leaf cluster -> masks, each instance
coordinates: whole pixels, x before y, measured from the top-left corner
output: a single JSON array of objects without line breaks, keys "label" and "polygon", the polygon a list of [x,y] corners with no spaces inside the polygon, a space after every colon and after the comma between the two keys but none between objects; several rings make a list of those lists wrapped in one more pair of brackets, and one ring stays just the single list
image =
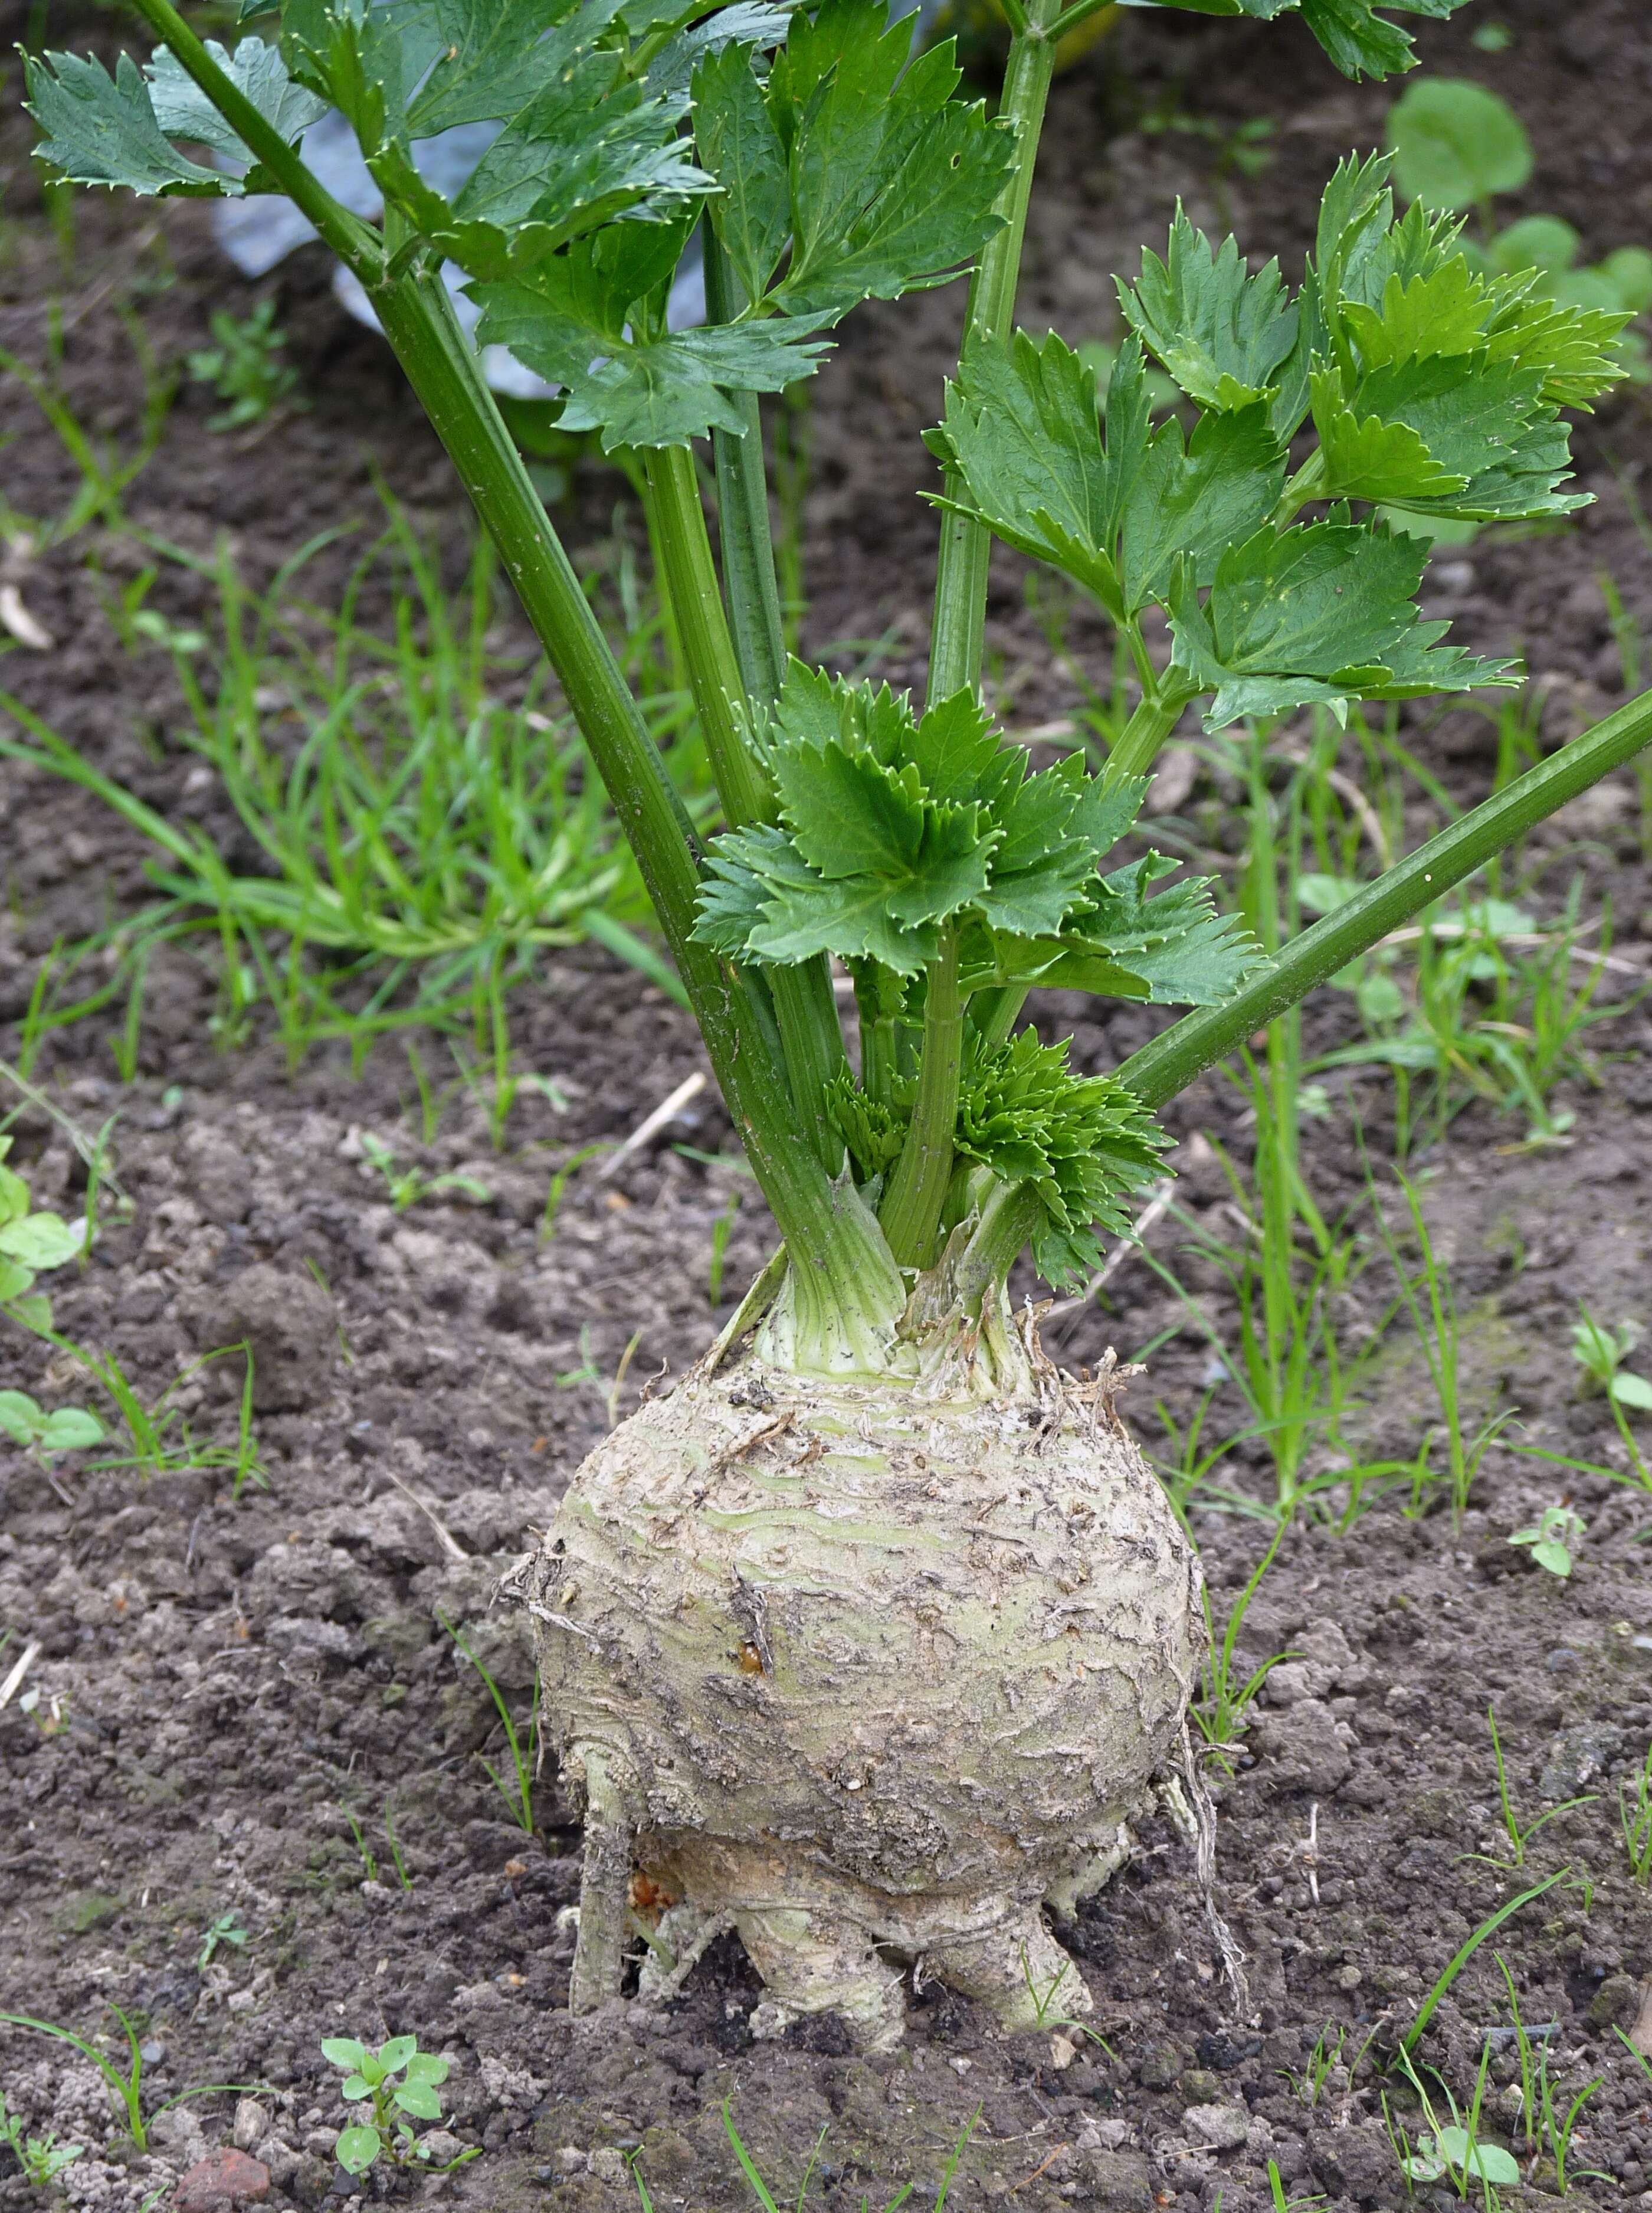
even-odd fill
[{"label": "leaf cluster", "polygon": [[448,2076],[451,2065],[446,2058],[420,2051],[415,2035],[392,2038],[374,2051],[353,2038],[325,2039],[320,2045],[323,2056],[345,2073],[339,2092],[347,2101],[368,2103],[371,2116],[341,2131],[334,2149],[339,2165],[352,2175],[366,2172],[382,2154],[399,2163],[430,2157],[405,2117],[436,2122],[442,2118],[438,2087]]},{"label": "leaf cluster", "polygon": [[[709,848],[696,935],[731,962],[793,966],[829,954],[850,964],[862,1002],[863,1039],[882,1027],[896,1036],[885,1077],[869,1048],[863,1082],[836,1078],[827,1109],[863,1184],[886,1175],[899,1155],[914,1108],[916,1035],[924,1018],[929,966],[947,954],[967,1014],[1042,984],[1157,1003],[1216,1004],[1244,978],[1257,949],[1236,918],[1218,914],[1207,880],[1152,889],[1177,866],[1152,851],[1104,875],[1100,864],[1136,820],[1144,780],[1105,784],[1074,754],[1034,771],[1023,748],[1004,741],[971,691],[916,714],[907,696],[793,664],[776,704],[749,734],[777,792],[777,820],[718,836]],[[1034,1254],[1051,1279],[1068,1281],[1094,1263],[1093,1223],[1119,1227],[1119,1199],[1152,1174],[1157,1140],[1136,1100],[1111,1081],[1073,1075],[1064,1046],[1043,1046],[1030,1030],[1003,1042],[969,1024],[953,1147],[959,1159],[1038,1198]],[[960,1184],[954,1218],[968,1210]]]},{"label": "leaf cluster", "polygon": [[1390,14],[1405,14],[1447,20],[1465,0],[1132,0],[1132,4],[1169,4],[1206,15],[1271,20],[1296,13],[1338,69],[1349,78],[1380,77],[1408,70],[1417,65],[1411,34],[1387,20]]},{"label": "leaf cluster", "polygon": [[[1038,1212],[1031,1235],[1034,1261],[1044,1278],[1060,1288],[1082,1283],[1100,1262],[1097,1230],[1122,1235],[1130,1226],[1125,1200],[1155,1179],[1167,1140],[1131,1090],[1113,1076],[1080,1076],[1070,1067],[1070,1039],[1046,1046],[1027,1028],[995,1049],[973,1043],[963,1071],[954,1144],[959,1161],[942,1222],[947,1228],[965,1217],[976,1200],[979,1170],[1037,1198]],[[827,1110],[860,1181],[869,1186],[888,1173],[905,1144],[916,1088],[914,1079],[897,1080],[888,1098],[872,1097],[844,1071],[834,1079],[828,1094]]]},{"label": "leaf cluster", "polygon": [[[727,392],[776,392],[818,367],[827,330],[858,302],[946,281],[999,225],[993,206],[1010,168],[1009,135],[956,94],[960,77],[948,42],[912,58],[912,23],[875,0],[826,0],[814,16],[751,0],[708,11],[702,0],[404,0],[387,9],[361,0],[283,0],[277,46],[252,36],[207,52],[290,146],[331,106],[346,115],[386,203],[387,272],[445,259],[464,271],[481,314],[480,341],[501,344],[566,393],[562,428],[600,431],[606,448],[678,444],[717,428],[742,436],[747,421]],[[274,187],[234,131],[164,49],[146,68],[60,54],[27,62],[30,104],[44,133],[38,152],[70,179],[153,193],[232,194]],[[671,283],[696,222],[707,208],[745,301],[729,326],[673,331],[666,320]],[[462,125],[495,131],[472,174],[450,198],[426,180],[414,156],[418,143]],[[208,149],[211,167],[180,151],[179,140]]]},{"label": "leaf cluster", "polygon": [[[1155,603],[1167,613],[1175,649],[1159,690],[1172,704],[1208,696],[1207,727],[1317,703],[1341,712],[1351,698],[1399,698],[1499,683],[1508,668],[1441,645],[1447,625],[1423,623],[1415,602],[1427,545],[1356,506],[1479,521],[1563,515],[1586,502],[1566,490],[1570,444],[1561,408],[1584,406],[1619,378],[1623,313],[1557,301],[1533,271],[1478,269],[1462,248],[1458,222],[1417,204],[1397,216],[1386,155],[1341,164],[1322,199],[1315,251],[1294,295],[1275,260],[1252,271],[1230,238],[1217,247],[1179,210],[1163,259],[1149,252],[1119,298],[1130,329],[1101,409],[1089,369],[1057,336],[967,350],[932,446],[950,470],[947,503],[981,518],[1005,541],[1064,570],[1094,595],[1139,647],[1142,611]],[[1192,419],[1152,423],[1149,357],[1173,379]],[[1293,474],[1287,456],[1306,431],[1313,448]]]}]

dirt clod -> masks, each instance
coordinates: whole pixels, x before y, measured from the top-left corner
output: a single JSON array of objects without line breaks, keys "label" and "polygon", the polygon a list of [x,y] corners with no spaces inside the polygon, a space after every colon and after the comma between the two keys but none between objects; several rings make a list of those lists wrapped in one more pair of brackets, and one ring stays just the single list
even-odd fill
[{"label": "dirt clod", "polygon": [[174,2213],[227,2213],[227,2209],[262,2203],[269,2195],[271,2173],[265,2164],[237,2149],[228,2149],[211,2154],[188,2169],[179,2182],[172,2201]]}]

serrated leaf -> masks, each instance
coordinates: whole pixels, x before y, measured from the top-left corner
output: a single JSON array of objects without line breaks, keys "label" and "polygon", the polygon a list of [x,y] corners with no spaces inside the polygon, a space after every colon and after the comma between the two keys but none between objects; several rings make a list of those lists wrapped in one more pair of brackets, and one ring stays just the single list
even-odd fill
[{"label": "serrated leaf", "polygon": [[1173,418],[1154,433],[1140,469],[1133,473],[1123,512],[1119,566],[1125,606],[1131,613],[1162,597],[1179,556],[1189,556],[1199,582],[1208,582],[1226,545],[1248,537],[1276,509],[1286,479],[1286,455],[1271,428],[1267,407],[1259,405],[1236,412],[1202,415],[1185,447],[1180,424]]},{"label": "serrated leaf", "polygon": [[1214,410],[1247,408],[1263,399],[1296,342],[1297,314],[1284,289],[1277,259],[1253,275],[1247,271],[1231,235],[1217,248],[1192,224],[1178,204],[1165,261],[1144,249],[1141,275],[1133,286],[1117,281],[1121,308],[1132,328],[1189,397]]},{"label": "serrated leaf", "polygon": [[727,396],[728,390],[770,393],[815,373],[829,344],[814,336],[812,323],[774,321],[686,330],[643,345],[627,345],[608,359],[564,379],[569,389],[558,427],[565,430],[600,430],[603,450],[685,444],[717,427],[743,436],[747,419]]},{"label": "serrated leaf", "polygon": [[650,94],[688,94],[699,64],[707,56],[718,56],[733,46],[750,53],[753,50],[771,48],[785,40],[792,21],[791,4],[771,5],[765,0],[736,0],[704,20],[677,33],[649,63],[642,82]]},{"label": "serrated leaf", "polygon": [[1541,405],[1542,373],[1471,356],[1448,356],[1378,368],[1362,378],[1351,394],[1335,375],[1316,371],[1313,388],[1314,412],[1325,461],[1325,491],[1328,496],[1389,503],[1460,491],[1477,478],[1509,465]]},{"label": "serrated leaf", "polygon": [[474,277],[492,282],[521,275],[570,242],[624,215],[669,212],[706,191],[711,180],[691,164],[692,143],[674,135],[678,113],[671,103],[645,100],[639,88],[621,81],[618,56],[588,52],[563,70],[495,139],[451,204],[421,175],[404,143],[389,143],[368,156],[368,167],[384,193],[430,241]]},{"label": "serrated leaf", "polygon": [[1502,681],[1505,665],[1472,661],[1460,654],[1431,649],[1448,625],[1420,623],[1414,599],[1428,550],[1423,541],[1392,533],[1386,525],[1360,525],[1333,520],[1277,532],[1265,530],[1222,555],[1207,604],[1201,606],[1186,571],[1170,596],[1175,668],[1192,683],[1216,693],[1205,723],[1213,731],[1245,715],[1271,713],[1295,705],[1477,686]]},{"label": "serrated leaf", "polygon": [[49,52],[41,59],[24,54],[28,108],[46,134],[34,151],[75,183],[130,189],[141,196],[220,196],[240,192],[236,181],[187,159],[172,146],[155,119],[148,83],[131,55],[121,54],[113,76],[94,58]]},{"label": "serrated leaf", "polygon": [[1124,489],[1145,454],[1149,423],[1141,346],[1133,338],[1121,349],[1108,393],[1106,448],[1099,427],[1094,372],[1052,332],[1040,345],[1018,332],[1009,350],[977,344],[966,349],[957,381],[948,386],[945,426],[930,442],[962,478],[971,510],[1016,549],[1060,568],[1120,616],[1123,611],[1111,552]]},{"label": "serrated leaf", "polygon": [[1362,365],[1368,371],[1435,357],[1472,354],[1482,348],[1496,300],[1490,288],[1460,255],[1435,270],[1406,281],[1396,272],[1388,277],[1379,309],[1355,301],[1344,303],[1341,320],[1357,344]]},{"label": "serrated leaf", "polygon": [[433,0],[432,11],[442,53],[406,109],[406,129],[411,137],[425,137],[460,125],[515,117],[606,29],[619,10],[619,0],[588,0],[576,10],[564,0]]},{"label": "serrated leaf", "polygon": [[966,106],[951,97],[960,77],[948,41],[909,61],[913,40],[910,18],[894,18],[873,0],[826,0],[812,21],[800,17],[771,73],[768,110],[788,155],[793,241],[790,266],[772,296],[777,308],[789,314],[832,318],[866,297],[894,298],[905,290],[942,282],[973,255],[1000,223],[994,205],[1011,167],[1011,141],[978,105]]},{"label": "serrated leaf", "polygon": [[699,162],[721,190],[710,204],[710,221],[748,299],[759,299],[767,290],[790,234],[791,218],[787,157],[744,46],[732,46],[699,64],[693,76],[694,129]]},{"label": "serrated leaf", "polygon": [[[238,42],[232,54],[214,40],[204,41],[208,55],[280,136],[290,145],[327,111],[325,101],[291,78],[277,48],[251,36]],[[166,137],[187,139],[207,145],[227,159],[249,167],[255,158],[219,112],[188,76],[168,48],[158,48],[144,71],[149,83],[151,107],[158,126]]]}]

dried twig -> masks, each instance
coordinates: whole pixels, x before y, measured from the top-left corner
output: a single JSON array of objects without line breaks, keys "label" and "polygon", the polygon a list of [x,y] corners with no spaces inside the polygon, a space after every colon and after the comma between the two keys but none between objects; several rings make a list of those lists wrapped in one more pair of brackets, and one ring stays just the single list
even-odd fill
[{"label": "dried twig", "polygon": [[705,1088],[707,1079],[703,1070],[696,1070],[682,1082],[643,1121],[596,1171],[594,1180],[601,1182],[608,1180]]}]

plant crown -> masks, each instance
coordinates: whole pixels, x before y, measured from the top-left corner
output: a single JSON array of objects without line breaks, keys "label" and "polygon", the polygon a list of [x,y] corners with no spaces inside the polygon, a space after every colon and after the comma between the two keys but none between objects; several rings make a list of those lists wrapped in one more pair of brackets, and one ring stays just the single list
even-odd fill
[{"label": "plant crown", "polygon": [[[1052,1281],[1081,1281],[1161,1150],[1150,1108],[1652,734],[1633,708],[1456,826],[1423,869],[1404,864],[1269,961],[1200,883],[1150,850],[1119,862],[1158,749],[1194,702],[1213,732],[1244,717],[1483,687],[1509,673],[1449,646],[1416,605],[1426,545],[1371,510],[1436,521],[1557,518],[1574,509],[1563,407],[1585,407],[1620,375],[1621,313],[1556,302],[1525,272],[1474,265],[1450,214],[1394,208],[1388,155],[1345,161],[1331,179],[1300,284],[1176,217],[1167,247],[1119,290],[1128,331],[1102,404],[1090,369],[1061,338],[1014,332],[1015,274],[1055,40],[1094,9],[1090,0],[1003,0],[1014,37],[999,113],[963,94],[950,41],[915,52],[911,25],[873,0],[824,0],[814,9],[677,0],[283,0],[276,40],[203,46],[166,0],[135,0],[165,44],[147,65],[57,54],[26,64],[41,156],[70,179],[156,195],[287,192],[358,277],[507,564],[632,842],[739,1131],[790,1257],[777,1355],[808,1367],[894,1365],[912,1274],[945,1260],[955,1297],[912,1306],[979,1320],[1026,1244]],[[942,466],[941,569],[926,704],[784,658],[764,482],[757,400],[814,373],[852,308],[941,283],[973,264],[966,340],[931,444]],[[442,265],[461,271],[479,331],[564,389],[562,424],[641,454],[654,533],[728,826],[698,842],[451,311]],[[982,628],[991,536],[1069,575],[1106,611],[1134,658],[1143,698],[1099,776],[1072,758],[1035,771],[981,704]],[[1113,1075],[1085,1075],[1017,1021],[1039,985],[1203,1009]],[[1299,18],[1348,76],[1411,68],[1411,38],[1369,0],[1174,0],[1204,13]],[[385,203],[376,226],[333,202],[293,148],[329,104],[349,118]],[[411,155],[421,139],[479,124],[497,132],[472,176],[450,200],[424,180]],[[674,331],[666,314],[674,276],[698,232],[710,320]],[[863,1051],[851,1076],[827,971],[835,959],[852,975]],[[688,448],[709,435],[717,472],[721,581]],[[1446,18],[1460,0],[1388,0],[1391,12]],[[1155,424],[1155,363],[1182,403]],[[1152,610],[1169,624],[1167,665],[1149,649]]]}]

